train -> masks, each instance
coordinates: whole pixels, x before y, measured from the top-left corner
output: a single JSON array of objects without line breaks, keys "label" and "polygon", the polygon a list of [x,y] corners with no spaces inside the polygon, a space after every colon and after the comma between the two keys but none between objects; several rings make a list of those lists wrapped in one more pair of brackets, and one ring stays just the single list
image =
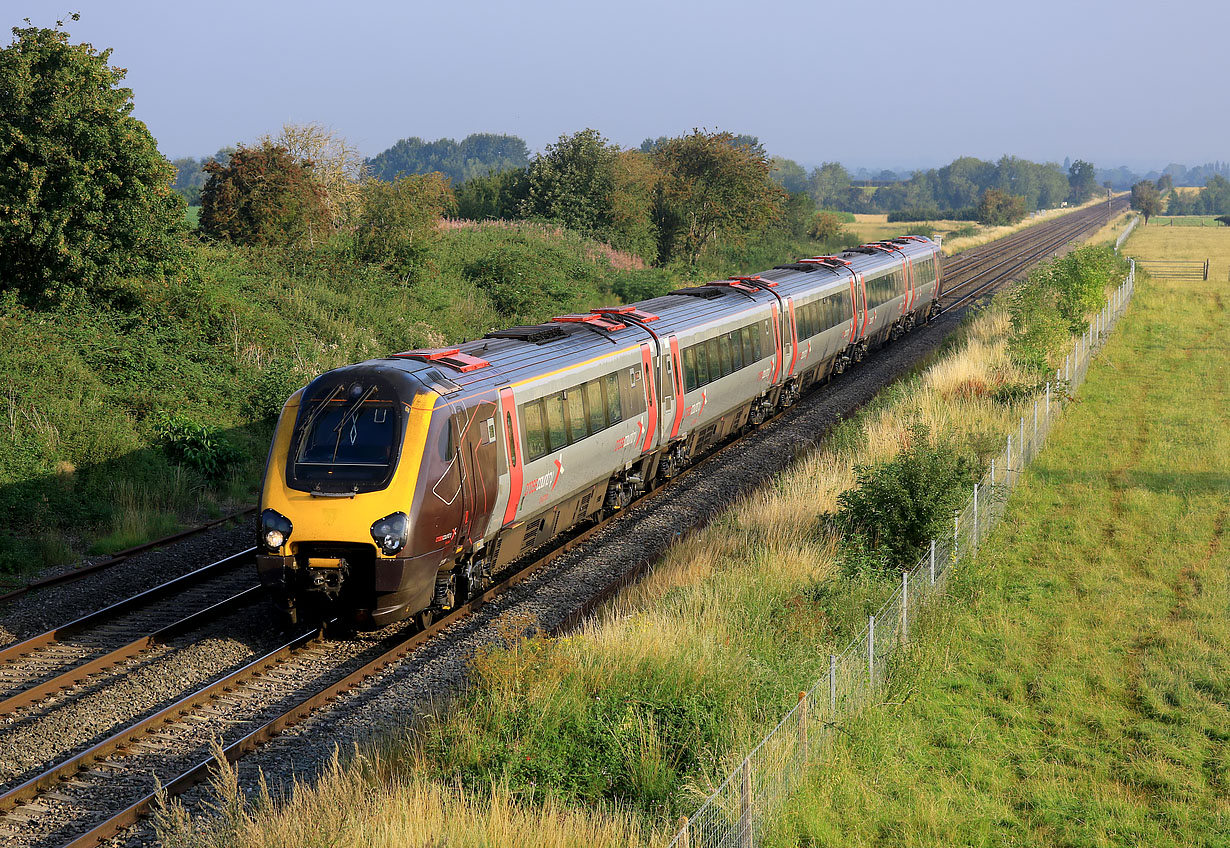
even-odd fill
[{"label": "train", "polygon": [[808,388],[830,379],[936,314],[941,286],[940,247],[925,236],[903,236],[791,262],[760,273],[685,287],[652,299],[495,331],[455,347],[406,351],[324,372],[288,399],[277,422],[260,496],[257,572],[279,615],[288,623],[329,620],[368,630],[412,618],[422,627],[490,586],[494,574],[576,526],[624,509],[642,493],[676,476],[714,445],[794,404]]}]

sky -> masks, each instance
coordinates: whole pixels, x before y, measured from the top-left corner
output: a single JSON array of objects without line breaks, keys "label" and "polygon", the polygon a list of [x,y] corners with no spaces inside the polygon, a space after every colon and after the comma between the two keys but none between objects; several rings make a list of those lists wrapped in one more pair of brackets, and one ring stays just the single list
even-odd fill
[{"label": "sky", "polygon": [[795,0],[626,0],[603,2],[465,0],[461,2],[213,0],[207,3],[121,0],[2,0],[11,24],[51,25],[77,10],[82,19],[64,25],[74,41],[112,48],[111,64],[126,68],[138,118],[146,122],[167,157],[199,156],[276,131],[286,122],[326,124],[371,156],[409,135],[432,139],[484,132],[518,134],[536,151],[565,134],[591,127],[622,147],[699,128],[755,135],[773,153],[813,166],[829,160],[872,169],[932,167],[966,154],[992,160],[1006,153],[1041,162],[1083,158],[1103,167],[1155,168],[1230,159],[1230,110],[1224,90],[1224,45],[1230,6],[1225,0],[1016,0],[934,0],[930,2]]}]

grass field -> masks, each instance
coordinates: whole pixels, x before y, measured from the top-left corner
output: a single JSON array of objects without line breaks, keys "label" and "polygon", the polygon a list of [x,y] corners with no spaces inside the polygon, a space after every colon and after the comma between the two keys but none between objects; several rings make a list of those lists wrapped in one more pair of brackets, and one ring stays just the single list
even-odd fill
[{"label": "grass field", "polygon": [[[886,702],[842,726],[830,758],[789,805],[767,845],[1185,846],[1230,844],[1230,393],[1230,318],[1225,280],[1201,282],[1142,281],[1128,314],[1012,500],[1005,520],[976,561],[957,573],[950,597],[900,662]],[[1130,237],[1124,251],[1137,257],[1230,259],[1230,233],[1149,226]]]},{"label": "grass field", "polygon": [[1221,228],[1226,226],[1216,220],[1216,216],[1157,216],[1150,219],[1150,226],[1167,227],[1175,226],[1190,227],[1208,227]]}]

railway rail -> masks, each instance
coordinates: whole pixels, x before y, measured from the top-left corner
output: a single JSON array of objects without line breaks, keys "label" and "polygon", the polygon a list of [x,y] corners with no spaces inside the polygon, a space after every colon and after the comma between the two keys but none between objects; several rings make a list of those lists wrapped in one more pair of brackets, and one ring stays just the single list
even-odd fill
[{"label": "railway rail", "polygon": [[[320,630],[299,633],[153,713],[125,724],[88,748],[57,759],[45,769],[0,793],[0,836],[51,846],[92,846],[112,837],[146,816],[156,802],[154,776],[169,795],[178,794],[207,776],[221,755],[232,762],[395,663],[620,520],[623,514],[676,488],[742,441],[738,439],[715,449],[688,470],[642,496],[627,509],[578,532],[553,549],[502,574],[494,586],[425,629],[404,622],[367,637],[343,643],[329,641]],[[956,298],[943,307],[949,312],[1000,285],[1023,268],[1105,222],[1105,209],[1100,216],[1076,213],[990,248],[952,262],[956,282],[944,295]],[[127,641],[63,664],[69,666],[32,683],[3,690],[0,712],[37,703],[39,692],[61,691],[76,684],[74,678],[116,665],[148,645],[195,626],[191,620],[213,619],[248,596],[249,586],[235,595]],[[37,655],[114,616],[116,610],[109,608],[6,649],[0,658]],[[572,623],[649,567],[643,559],[631,565],[565,621]],[[215,736],[223,739],[220,751],[210,745]],[[234,565],[252,552],[237,554]]]}]

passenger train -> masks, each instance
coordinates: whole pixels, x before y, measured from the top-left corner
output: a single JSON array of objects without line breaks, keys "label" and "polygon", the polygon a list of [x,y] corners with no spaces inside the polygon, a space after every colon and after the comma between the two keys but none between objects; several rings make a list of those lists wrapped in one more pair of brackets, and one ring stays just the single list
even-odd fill
[{"label": "passenger train", "polygon": [[680,473],[708,447],[794,403],[808,387],[826,380],[934,314],[940,289],[939,246],[924,237],[906,236],[775,267],[770,271],[690,287],[634,304],[557,317],[544,324],[507,328],[454,348],[407,351],[326,372],[288,399],[277,424],[260,500],[258,573],[274,602],[289,623],[337,616],[358,629],[373,628],[414,616],[422,625],[486,588],[496,571],[576,525],[626,507],[639,494]]}]

